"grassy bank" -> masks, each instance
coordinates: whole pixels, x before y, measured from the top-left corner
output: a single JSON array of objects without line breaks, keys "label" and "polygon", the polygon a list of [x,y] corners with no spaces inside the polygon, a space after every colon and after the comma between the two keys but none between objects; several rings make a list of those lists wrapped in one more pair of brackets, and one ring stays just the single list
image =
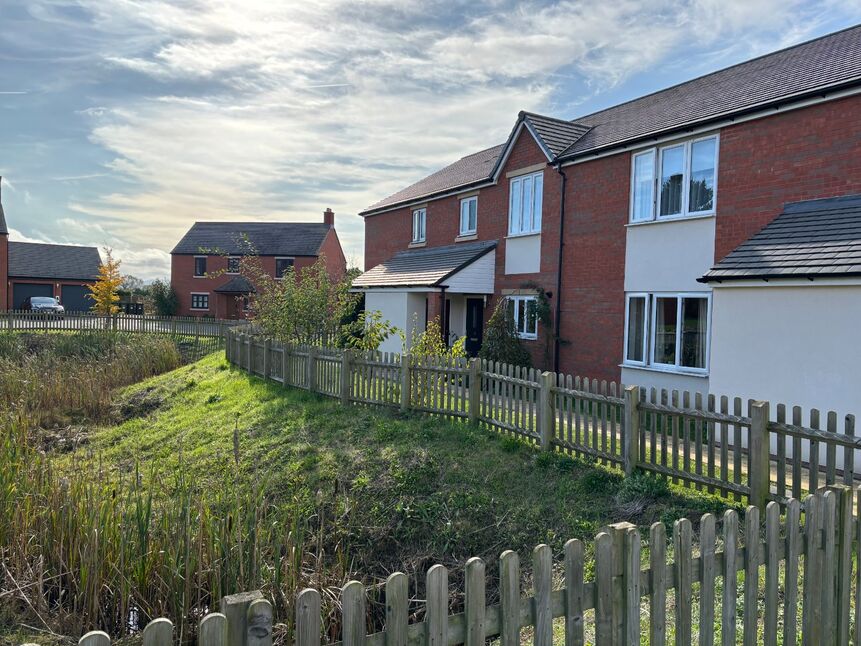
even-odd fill
[{"label": "grassy bank", "polygon": [[[190,626],[199,612],[224,594],[260,586],[274,602],[277,618],[289,624],[295,590],[309,584],[324,590],[329,609],[337,602],[337,588],[353,575],[375,584],[396,569],[411,573],[411,596],[422,599],[423,572],[437,561],[459,569],[470,555],[493,563],[503,549],[519,550],[525,565],[534,544],[548,542],[558,554],[567,538],[591,539],[601,525],[625,519],[645,528],[652,522],[722,510],[719,501],[672,494],[662,482],[642,477],[625,481],[617,474],[561,455],[541,453],[517,441],[464,425],[358,407],[342,408],[336,403],[266,383],[230,369],[220,357],[213,356],[127,388],[114,396],[109,423],[88,430],[88,443],[66,454],[32,455],[13,417],[6,421],[4,447],[0,460],[0,504],[5,508],[0,532],[5,558],[17,574],[16,581],[42,590],[26,601],[14,593],[0,598],[1,620],[38,622],[33,613],[40,609],[56,631],[73,634],[95,624],[121,634],[131,611],[141,618],[163,614]],[[372,602],[373,619],[379,619],[382,607]],[[337,637],[338,625],[329,623],[330,637]],[[35,503],[21,508],[24,496]]]}]

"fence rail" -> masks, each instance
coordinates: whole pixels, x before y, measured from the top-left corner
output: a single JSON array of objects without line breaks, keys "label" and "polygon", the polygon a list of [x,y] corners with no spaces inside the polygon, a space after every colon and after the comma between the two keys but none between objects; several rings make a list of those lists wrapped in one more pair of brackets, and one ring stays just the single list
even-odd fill
[{"label": "fence rail", "polygon": [[[820,490],[803,503],[789,498],[782,517],[780,504],[770,501],[762,518],[760,508],[748,506],[741,523],[736,510],[727,510],[720,519],[707,513],[700,520],[696,537],[690,519],[675,520],[668,549],[668,530],[661,522],[652,525],[646,542],[632,523],[616,523],[599,531],[590,549],[579,539],[566,542],[560,563],[555,563],[550,546],[540,544],[532,551],[532,590],[522,590],[520,555],[511,551],[502,552],[494,572],[478,557],[465,562],[462,595],[450,596],[449,569],[439,564],[428,569],[423,584],[399,572],[389,576],[384,586],[367,591],[359,581],[351,581],[342,588],[334,610],[333,646],[480,646],[497,637],[501,646],[522,646],[524,628],[531,628],[533,646],[552,646],[556,632],[564,632],[565,645],[619,646],[644,643],[665,645],[669,636],[678,644],[733,645],[821,644],[831,646],[861,643],[861,579],[857,565],[861,551],[861,537],[852,488],[838,486]],[[225,598],[234,600],[199,622],[198,643],[207,646],[272,646],[272,606],[256,592]],[[284,642],[302,646],[320,646],[323,642],[321,593],[313,588],[297,593],[293,633],[283,635]],[[173,627],[165,618],[151,621],[142,632],[145,646],[169,646]],[[382,630],[373,630],[369,602],[384,602],[385,620]],[[110,646],[108,635],[91,631],[80,640],[81,646]],[[486,588],[488,573],[499,581],[499,602],[488,606]]]},{"label": "fence rail", "polygon": [[468,421],[532,443],[546,450],[555,450],[595,460],[631,473],[636,469],[652,472],[679,484],[743,501],[763,509],[768,499],[782,503],[818,490],[821,485],[852,484],[860,479],[855,464],[861,450],[861,438],[856,438],[854,415],[845,415],[840,426],[836,412],[826,412],[823,428],[819,409],[811,409],[805,418],[802,408],[696,393],[650,389],[522,368],[480,360],[415,358],[405,355],[286,345],[231,329],[228,333],[227,360],[258,376],[339,399],[344,404],[378,405],[425,412]]},{"label": "fence rail", "polygon": [[59,315],[28,311],[8,310],[0,313],[0,330],[28,331],[45,330],[76,331],[107,330],[123,332],[166,334],[209,338],[213,337],[224,338],[227,330],[233,327],[245,325],[244,321],[216,319],[207,319],[199,317],[169,317],[145,315],[129,315],[121,314],[109,315],[86,312]]}]

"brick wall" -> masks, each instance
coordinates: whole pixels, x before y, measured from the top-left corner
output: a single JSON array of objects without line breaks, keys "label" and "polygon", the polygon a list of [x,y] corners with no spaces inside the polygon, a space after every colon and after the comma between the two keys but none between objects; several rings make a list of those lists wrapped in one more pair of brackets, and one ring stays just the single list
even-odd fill
[{"label": "brick wall", "polygon": [[861,96],[855,96],[732,126],[721,130],[718,181],[715,259],[719,260],[777,216],[786,202],[861,193]]}]

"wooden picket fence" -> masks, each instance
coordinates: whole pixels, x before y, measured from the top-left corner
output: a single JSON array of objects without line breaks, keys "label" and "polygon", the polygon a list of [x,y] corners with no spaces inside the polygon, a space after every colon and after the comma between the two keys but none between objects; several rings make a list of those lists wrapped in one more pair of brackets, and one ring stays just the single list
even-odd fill
[{"label": "wooden picket fence", "polygon": [[200,338],[224,338],[229,328],[247,325],[246,321],[215,319],[208,319],[200,317],[174,317],[143,315],[128,315],[122,314],[108,315],[89,312],[70,313],[60,316],[38,312],[9,310],[0,313],[0,330],[36,331],[40,330],[61,331],[87,331],[108,330],[118,332],[158,334],[167,334]]},{"label": "wooden picket fence", "polygon": [[[794,643],[832,645],[861,644],[861,570],[856,566],[861,555],[861,506],[855,511],[853,489],[840,485],[819,491],[803,502],[787,499],[782,517],[779,503],[768,503],[762,525],[759,507],[747,507],[741,528],[737,511],[728,509],[720,519],[709,513],[700,518],[696,540],[691,522],[683,518],[674,523],[669,551],[666,526],[655,522],[645,543],[636,527],[627,522],[607,526],[595,538],[591,549],[575,538],[565,544],[561,562],[554,565],[552,550],[545,544],[533,549],[531,590],[522,590],[519,554],[505,550],[498,561],[499,602],[488,606],[486,593],[487,565],[477,557],[465,562],[462,604],[451,602],[448,569],[438,564],[427,570],[423,592],[402,573],[391,574],[382,589],[367,590],[356,580],[342,587],[335,612],[335,646],[481,646],[497,638],[500,646],[522,646],[529,629],[533,646],[558,644],[616,646],[645,643],[664,646],[671,637],[676,644],[771,646]],[[272,642],[272,606],[256,594],[234,596],[241,600],[200,621],[198,643],[208,646],[269,646]],[[305,588],[296,596],[294,632],[284,638],[297,646],[322,646],[323,625],[320,591]],[[172,642],[172,625],[167,619],[150,622],[143,632],[143,646],[166,646]],[[372,602],[384,601],[385,624],[376,632],[369,619],[369,592]],[[108,646],[111,642],[105,633],[93,632],[80,639],[81,646]]]},{"label": "wooden picket fence", "polygon": [[640,388],[479,360],[413,358],[407,355],[282,344],[235,329],[229,330],[226,352],[229,362],[264,378],[339,399],[344,404],[377,405],[429,413],[475,423],[541,447],[583,457],[632,473],[636,468],[648,471],[689,487],[746,502],[763,509],[769,499],[785,503],[827,485],[855,483],[859,478],[861,439],[855,437],[855,415],[845,415],[839,425],[837,413],[810,410],[806,418],[800,407],[694,393]]}]

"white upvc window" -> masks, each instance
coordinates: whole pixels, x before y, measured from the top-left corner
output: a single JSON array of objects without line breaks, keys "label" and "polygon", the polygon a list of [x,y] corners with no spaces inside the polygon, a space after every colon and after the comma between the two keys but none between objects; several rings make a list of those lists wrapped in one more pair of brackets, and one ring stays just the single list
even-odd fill
[{"label": "white upvc window", "polygon": [[710,335],[710,320],[711,300],[710,293],[696,292],[692,293],[634,293],[626,295],[624,364],[635,366],[649,366],[664,370],[705,374],[708,370]]},{"label": "white upvc window", "polygon": [[240,274],[240,266],[241,258],[238,256],[228,256],[227,261],[227,265],[226,274]]},{"label": "white upvc window", "polygon": [[475,234],[477,230],[477,195],[460,200],[460,217],[459,236]]},{"label": "white upvc window", "polygon": [[426,208],[414,209],[412,215],[412,243],[424,242],[426,239]]},{"label": "white upvc window", "polygon": [[536,233],[540,233],[541,229],[543,194],[543,171],[531,174],[515,177],[510,180],[509,211],[509,235],[524,235]]},{"label": "white upvc window", "polygon": [[717,194],[717,173],[719,136],[715,134],[657,148],[648,149],[632,155],[632,173],[630,207],[630,222],[634,223],[714,214]]},{"label": "white upvc window", "polygon": [[512,309],[516,332],[519,338],[531,340],[537,339],[538,334],[537,303],[537,298],[534,296],[507,296],[509,305]]}]

